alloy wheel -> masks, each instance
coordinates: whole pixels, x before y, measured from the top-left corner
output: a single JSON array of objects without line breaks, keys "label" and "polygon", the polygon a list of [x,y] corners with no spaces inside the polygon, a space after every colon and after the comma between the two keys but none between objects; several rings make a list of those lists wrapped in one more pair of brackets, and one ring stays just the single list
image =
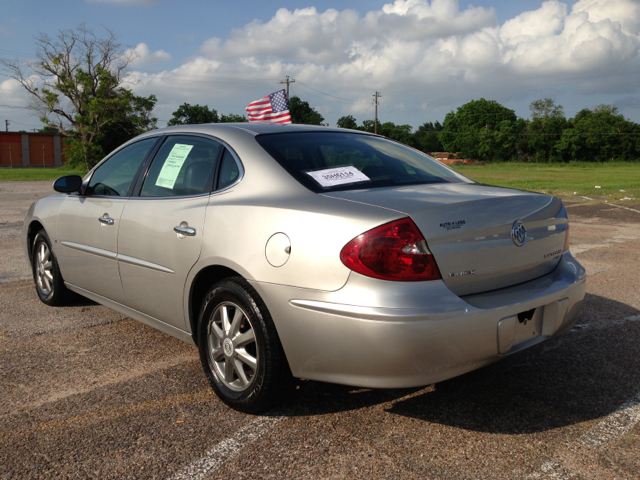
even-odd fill
[{"label": "alloy wheel", "polygon": [[52,292],[54,279],[53,274],[53,264],[51,256],[51,252],[48,246],[44,241],[38,247],[36,259],[36,279],[38,286],[44,295],[47,296]]},{"label": "alloy wheel", "polygon": [[211,367],[225,386],[233,391],[240,392],[247,390],[255,379],[258,366],[258,348],[253,327],[247,315],[242,308],[231,302],[223,302],[216,307],[211,318],[207,331],[209,352],[209,362]]}]

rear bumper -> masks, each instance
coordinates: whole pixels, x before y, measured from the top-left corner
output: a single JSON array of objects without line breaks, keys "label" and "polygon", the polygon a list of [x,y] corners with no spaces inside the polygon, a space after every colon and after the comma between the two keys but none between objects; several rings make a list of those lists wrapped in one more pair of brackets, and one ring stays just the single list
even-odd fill
[{"label": "rear bumper", "polygon": [[[452,293],[441,281],[404,283],[378,280],[352,273],[344,287],[334,292],[325,292],[257,282],[251,282],[267,305],[272,315],[294,376],[303,378],[363,387],[394,388],[421,386],[451,378],[491,363],[572,328],[584,297],[586,285],[586,270],[569,254],[565,254],[556,269],[548,275],[526,283],[489,293],[460,297]],[[532,311],[532,317],[525,322],[522,313]]]}]

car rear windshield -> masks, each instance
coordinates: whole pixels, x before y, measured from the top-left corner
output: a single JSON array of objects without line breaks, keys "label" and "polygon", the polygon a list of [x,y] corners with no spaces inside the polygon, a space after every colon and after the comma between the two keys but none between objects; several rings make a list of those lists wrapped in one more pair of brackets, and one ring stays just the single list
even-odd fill
[{"label": "car rear windshield", "polygon": [[446,183],[472,183],[470,179],[446,167],[430,157],[404,145],[385,139],[364,134],[335,132],[306,132],[302,133],[282,133],[256,136],[258,143],[295,178],[306,187],[317,193],[321,192],[423,184]]}]

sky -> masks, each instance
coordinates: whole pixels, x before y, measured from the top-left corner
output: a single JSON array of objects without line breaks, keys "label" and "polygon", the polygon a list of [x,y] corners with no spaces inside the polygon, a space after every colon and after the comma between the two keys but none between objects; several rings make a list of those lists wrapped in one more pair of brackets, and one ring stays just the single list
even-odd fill
[{"label": "sky", "polygon": [[[418,127],[426,122],[442,121],[449,112],[474,99],[495,100],[525,118],[530,118],[530,103],[546,97],[563,106],[567,117],[604,103],[614,105],[625,117],[640,123],[640,0],[477,0],[472,3],[454,0],[244,0],[229,1],[203,0],[68,0],[61,2],[34,0],[0,0],[0,58],[26,62],[35,60],[36,38],[42,33],[54,37],[59,30],[72,29],[83,23],[99,36],[105,36],[105,27],[113,31],[124,48],[134,49],[138,57],[130,64],[130,87],[137,95],[156,95],[158,99],[154,113],[162,127],[182,103],[207,105],[223,113],[243,114],[248,103],[284,87],[278,83],[288,76],[295,81],[290,92],[309,102],[333,126],[342,115],[353,115],[359,123],[374,117],[373,94],[380,91],[379,120]],[[9,131],[38,129],[43,125],[29,109],[28,93],[0,66],[0,128],[9,120]]]}]

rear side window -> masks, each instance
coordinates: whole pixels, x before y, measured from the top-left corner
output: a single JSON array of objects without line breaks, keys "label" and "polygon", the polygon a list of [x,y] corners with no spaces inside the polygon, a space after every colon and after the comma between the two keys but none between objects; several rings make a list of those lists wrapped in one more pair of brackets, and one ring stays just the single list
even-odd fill
[{"label": "rear side window", "polygon": [[147,197],[162,197],[196,195],[211,192],[213,176],[221,148],[220,144],[212,140],[191,136],[171,136],[166,139],[153,160],[143,184],[140,196]]},{"label": "rear side window", "polygon": [[472,183],[469,179],[444,166],[430,157],[403,145],[386,139],[360,134],[336,132],[305,132],[262,135],[256,137],[259,144],[293,176],[301,183],[315,192],[346,190],[392,186],[439,183]]},{"label": "rear side window", "polygon": [[218,188],[220,190],[225,188],[234,183],[238,178],[240,173],[238,165],[232,155],[226,148],[222,160],[219,177]]},{"label": "rear side window", "polygon": [[152,137],[135,143],[124,148],[113,155],[102,164],[93,174],[89,182],[85,195],[114,196],[126,196],[131,185],[144,159],[157,140],[157,137]]}]

